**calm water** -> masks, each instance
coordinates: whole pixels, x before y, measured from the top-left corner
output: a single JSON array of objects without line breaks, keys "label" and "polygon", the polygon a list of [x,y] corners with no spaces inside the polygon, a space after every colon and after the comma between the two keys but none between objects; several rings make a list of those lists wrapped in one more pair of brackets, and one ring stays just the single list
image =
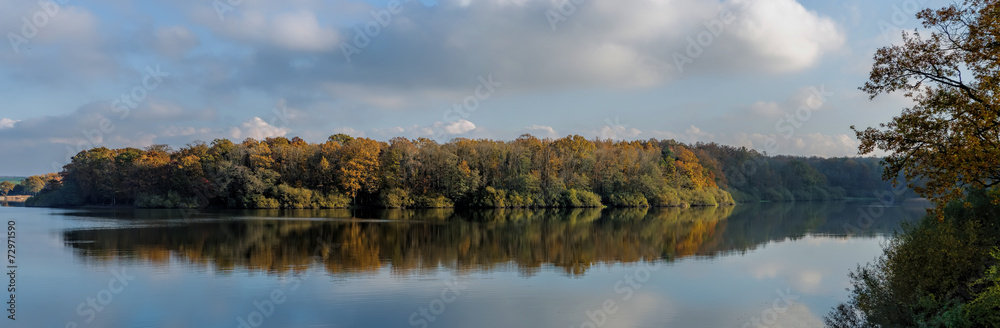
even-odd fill
[{"label": "calm water", "polygon": [[[924,203],[877,209],[864,203],[824,203],[745,205],[730,208],[621,210],[370,211],[259,211],[79,210],[2,207],[1,218],[16,221],[16,321],[3,319],[2,327],[603,327],[740,327],[757,322],[773,327],[820,327],[823,314],[847,297],[848,270],[879,255],[881,242],[904,222],[923,215]],[[872,213],[874,221],[859,215],[859,211]]]}]

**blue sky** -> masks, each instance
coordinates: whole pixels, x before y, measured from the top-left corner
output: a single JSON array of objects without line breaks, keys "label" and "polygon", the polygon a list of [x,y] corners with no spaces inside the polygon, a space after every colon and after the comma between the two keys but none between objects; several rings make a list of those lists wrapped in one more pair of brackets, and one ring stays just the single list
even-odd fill
[{"label": "blue sky", "polygon": [[54,172],[82,146],[141,147],[159,143],[179,147],[196,140],[300,136],[317,143],[338,132],[384,140],[397,136],[426,137],[446,141],[456,137],[512,139],[524,133],[555,138],[571,134],[614,139],[670,138],[685,142],[703,141],[750,147],[772,154],[854,156],[858,144],[849,126],[871,127],[896,115],[908,102],[897,94],[870,100],[856,88],[865,82],[875,48],[900,41],[899,32],[920,27],[912,9],[947,5],[944,1],[670,0],[497,0],[386,1],[314,0],[185,0],[158,2],[53,0],[46,2],[0,0],[0,29],[8,41],[0,46],[0,135],[0,175],[24,175]]}]

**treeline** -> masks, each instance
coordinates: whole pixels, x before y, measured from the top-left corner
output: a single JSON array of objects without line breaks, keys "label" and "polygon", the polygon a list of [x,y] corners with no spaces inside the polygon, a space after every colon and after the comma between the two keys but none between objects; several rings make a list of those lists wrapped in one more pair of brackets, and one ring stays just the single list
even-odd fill
[{"label": "treeline", "polygon": [[321,143],[308,143],[299,138],[247,139],[240,143],[218,138],[210,144],[197,142],[177,150],[164,145],[121,149],[95,148],[78,153],[57,177],[49,177],[40,194],[29,199],[28,206],[124,205],[155,208],[227,207],[232,208],[340,208],[352,206],[431,208],[452,207],[600,207],[719,206],[741,201],[780,201],[837,199],[867,193],[882,186],[877,160],[768,157],[751,150],[712,144],[687,145],[671,140],[623,141],[589,140],[576,135],[554,140],[524,135],[513,141],[456,139],[443,145],[429,139],[395,138],[387,142],[338,134]]},{"label": "treeline", "polygon": [[[719,184],[732,194],[733,198],[738,202],[835,200],[849,198],[875,198],[877,193],[884,193],[892,189],[892,183],[883,179],[883,169],[880,158],[841,157],[835,158],[776,156],[768,156],[744,147],[739,148],[712,143],[706,144],[699,143],[693,148],[699,159],[704,157],[703,166],[723,169],[715,175],[725,177]],[[906,190],[902,198],[917,197],[913,190]],[[914,181],[919,185],[921,181]]]}]

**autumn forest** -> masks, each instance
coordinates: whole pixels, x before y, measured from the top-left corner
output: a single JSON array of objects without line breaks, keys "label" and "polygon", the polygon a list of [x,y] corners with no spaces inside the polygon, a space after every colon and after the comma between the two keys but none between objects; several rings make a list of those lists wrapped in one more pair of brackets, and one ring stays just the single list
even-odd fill
[{"label": "autumn forest", "polygon": [[20,191],[38,195],[28,200],[28,206],[132,206],[144,208],[343,208],[347,207],[416,208],[474,207],[485,208],[530,207],[534,208],[711,206],[730,205],[737,202],[826,200],[873,196],[874,192],[890,188],[883,180],[879,158],[817,158],[768,156],[751,149],[704,143],[690,145],[670,140],[620,141],[589,139],[576,135],[553,140],[524,135],[512,141],[456,139],[442,145],[430,139],[394,138],[387,142],[338,134],[321,143],[309,143],[299,138],[247,139],[239,143],[219,138],[210,143],[196,142],[175,150],[165,145],[121,149],[95,148],[79,152],[58,174],[25,178]]}]

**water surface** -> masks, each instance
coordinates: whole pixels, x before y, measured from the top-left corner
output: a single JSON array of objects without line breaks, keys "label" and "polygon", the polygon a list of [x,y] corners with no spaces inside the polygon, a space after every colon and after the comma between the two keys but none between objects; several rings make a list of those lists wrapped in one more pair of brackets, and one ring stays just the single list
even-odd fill
[{"label": "water surface", "polygon": [[224,211],[43,209],[16,207],[0,207],[2,218],[17,222],[16,321],[5,320],[3,327],[603,327],[741,327],[758,322],[773,327],[821,327],[821,317],[847,296],[849,270],[878,256],[881,242],[904,222],[922,216],[924,203],[872,208],[868,203],[826,202],[816,203],[745,205],[703,209],[445,210],[392,210],[378,211],[316,210]]}]

